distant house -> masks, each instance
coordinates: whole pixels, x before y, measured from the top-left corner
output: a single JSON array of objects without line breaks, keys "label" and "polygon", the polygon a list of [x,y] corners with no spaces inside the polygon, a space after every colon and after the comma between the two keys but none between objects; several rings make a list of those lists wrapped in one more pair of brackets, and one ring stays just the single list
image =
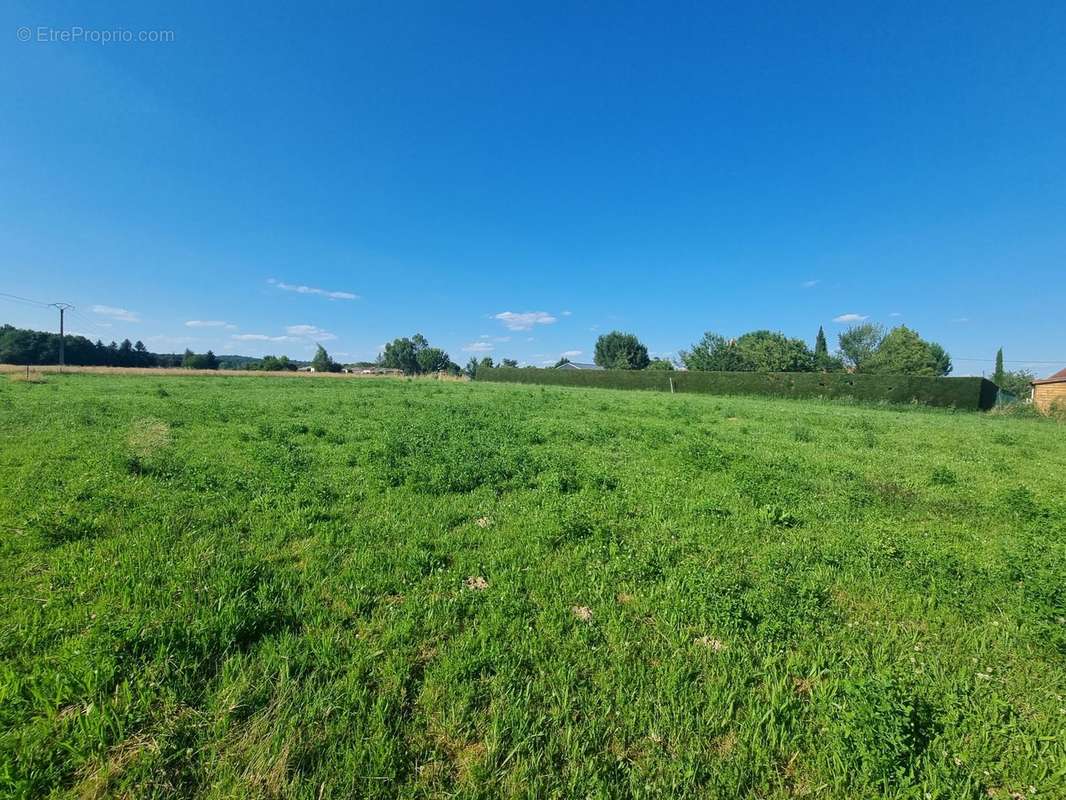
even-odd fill
[{"label": "distant house", "polygon": [[589,363],[570,362],[568,361],[558,366],[557,369],[584,370],[601,370],[604,368],[597,365]]},{"label": "distant house", "polygon": [[305,372],[312,373],[316,372],[315,367],[307,365],[309,366],[302,366],[298,368],[298,372]]},{"label": "distant house", "polygon": [[1041,411],[1049,411],[1053,404],[1060,403],[1066,406],[1066,368],[1046,378],[1032,381],[1033,391],[1032,402]]}]

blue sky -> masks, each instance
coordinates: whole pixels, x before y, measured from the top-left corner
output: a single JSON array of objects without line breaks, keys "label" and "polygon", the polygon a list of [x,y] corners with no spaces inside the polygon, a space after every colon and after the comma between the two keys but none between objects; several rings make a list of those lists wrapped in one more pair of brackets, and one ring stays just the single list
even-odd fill
[{"label": "blue sky", "polygon": [[[820,323],[833,341],[847,315],[912,327],[947,346],[961,375],[990,370],[996,347],[1044,374],[1066,365],[1066,10],[1062,3],[722,4],[381,3],[272,10],[268,4],[14,3],[0,15],[0,293],[77,304],[69,327],[97,339],[142,339],[151,349],[307,356],[317,339],[344,360],[371,359],[385,340],[420,331],[462,363],[474,352],[538,363],[566,354],[589,361],[597,334],[616,328],[636,332],[655,353],[675,353],[711,329],[729,335],[767,327],[812,341]],[[54,313],[0,297],[0,320],[38,328],[55,327]],[[173,31],[170,42],[90,41],[105,32]]]}]

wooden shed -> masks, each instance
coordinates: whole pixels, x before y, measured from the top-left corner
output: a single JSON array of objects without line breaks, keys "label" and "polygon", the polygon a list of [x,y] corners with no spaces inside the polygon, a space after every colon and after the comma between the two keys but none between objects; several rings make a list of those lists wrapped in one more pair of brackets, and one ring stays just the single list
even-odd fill
[{"label": "wooden shed", "polygon": [[1038,409],[1045,412],[1049,411],[1054,404],[1061,404],[1066,408],[1066,368],[1046,378],[1033,381],[1033,390],[1032,401]]}]

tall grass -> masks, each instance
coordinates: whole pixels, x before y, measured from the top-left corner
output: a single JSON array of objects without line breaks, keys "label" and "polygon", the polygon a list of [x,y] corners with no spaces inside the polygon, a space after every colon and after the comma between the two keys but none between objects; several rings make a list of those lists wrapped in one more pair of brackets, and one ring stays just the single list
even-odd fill
[{"label": "tall grass", "polygon": [[664,797],[997,798],[1066,796],[1066,428],[1040,420],[818,402],[418,381],[298,381],[50,375],[43,385],[0,381],[0,797]]}]

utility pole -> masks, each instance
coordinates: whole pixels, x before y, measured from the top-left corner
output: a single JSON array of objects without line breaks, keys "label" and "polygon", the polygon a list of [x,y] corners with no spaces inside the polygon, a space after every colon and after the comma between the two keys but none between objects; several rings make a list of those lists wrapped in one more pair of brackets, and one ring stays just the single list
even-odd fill
[{"label": "utility pole", "polygon": [[75,308],[72,304],[60,302],[49,304],[52,306],[58,308],[60,316],[60,329],[59,352],[59,365],[61,372],[64,365],[64,315],[66,310]]}]

